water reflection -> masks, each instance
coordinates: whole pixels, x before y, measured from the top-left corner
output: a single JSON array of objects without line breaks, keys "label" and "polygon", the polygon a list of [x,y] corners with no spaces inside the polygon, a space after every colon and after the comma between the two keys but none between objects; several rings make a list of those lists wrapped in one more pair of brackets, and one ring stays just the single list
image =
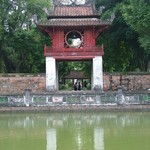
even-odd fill
[{"label": "water reflection", "polygon": [[[20,147],[22,150],[26,149],[31,150],[35,149],[38,150],[101,150],[118,150],[123,149],[120,147],[127,146],[129,150],[132,139],[135,144],[136,150],[141,150],[141,148],[148,150],[150,147],[149,141],[150,133],[150,113],[146,113],[141,113],[80,113],[48,114],[10,114],[0,114],[0,149],[5,150],[20,150]],[[143,144],[137,143],[137,141],[145,142],[145,148],[143,148]],[[123,143],[124,139],[128,141],[127,143]],[[10,146],[15,142],[14,147]],[[35,141],[34,143],[31,141]]]},{"label": "water reflection", "polygon": [[47,132],[47,150],[56,150],[56,129],[48,129]]},{"label": "water reflection", "polygon": [[104,130],[99,128],[95,129],[94,130],[94,150],[104,150]]},{"label": "water reflection", "polygon": [[70,114],[55,114],[51,115],[45,114],[41,114],[19,115],[16,114],[12,115],[0,115],[1,119],[2,118],[6,120],[1,120],[1,124],[2,123],[9,127],[24,128],[32,127],[35,128],[38,123],[41,122],[48,128],[48,127],[59,128],[65,126],[69,126],[74,127],[82,125],[94,126],[98,126],[105,127],[105,122],[112,122],[110,123],[114,126],[124,127],[129,126],[140,123],[142,119],[142,117],[144,113],[138,113],[138,115],[135,114],[137,113],[130,114],[124,113],[126,114],[120,113],[122,114],[117,113],[119,114],[83,114],[78,113],[72,114],[74,113]]},{"label": "water reflection", "polygon": [[[91,139],[95,140],[94,141],[93,140],[91,144],[94,144],[94,150],[104,150],[104,130],[99,128],[95,128],[97,129],[94,129],[94,135],[90,135],[95,137]],[[48,129],[47,132],[47,149],[45,150],[56,150],[57,148],[57,144],[60,142],[56,140],[60,140],[58,139],[56,129]],[[78,129],[76,132],[75,141],[74,140],[76,150],[82,150],[84,147],[83,146],[85,142],[85,141],[82,140],[82,135],[81,130],[79,133]],[[71,143],[70,137],[68,138],[66,138],[69,144],[70,141]],[[64,145],[60,147],[63,149],[67,148],[65,147],[64,146]]]}]

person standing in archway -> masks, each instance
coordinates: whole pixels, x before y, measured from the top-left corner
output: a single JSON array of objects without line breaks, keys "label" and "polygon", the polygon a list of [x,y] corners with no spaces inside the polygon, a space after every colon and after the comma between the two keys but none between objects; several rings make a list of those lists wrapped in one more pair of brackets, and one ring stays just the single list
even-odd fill
[{"label": "person standing in archway", "polygon": [[80,92],[81,88],[81,83],[79,81],[78,85],[78,89]]},{"label": "person standing in archway", "polygon": [[74,91],[77,91],[78,88],[77,83],[78,82],[75,82],[74,87]]}]

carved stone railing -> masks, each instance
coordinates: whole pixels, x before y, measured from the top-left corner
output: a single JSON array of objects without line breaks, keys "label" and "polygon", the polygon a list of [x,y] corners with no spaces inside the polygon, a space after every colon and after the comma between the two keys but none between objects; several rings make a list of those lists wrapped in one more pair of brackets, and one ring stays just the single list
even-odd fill
[{"label": "carved stone railing", "polygon": [[120,89],[119,88],[117,92],[106,92],[108,93],[103,92],[99,93],[100,92],[87,92],[83,91],[75,92],[77,91],[67,92],[59,92],[51,93],[35,94],[33,93],[29,90],[25,90],[25,93],[22,95],[0,95],[0,106],[19,106],[17,107],[24,106],[32,107],[35,106],[57,106],[80,105],[105,105],[105,106],[110,105],[139,105],[150,104],[150,93],[146,92],[132,93],[126,93],[124,92]]}]

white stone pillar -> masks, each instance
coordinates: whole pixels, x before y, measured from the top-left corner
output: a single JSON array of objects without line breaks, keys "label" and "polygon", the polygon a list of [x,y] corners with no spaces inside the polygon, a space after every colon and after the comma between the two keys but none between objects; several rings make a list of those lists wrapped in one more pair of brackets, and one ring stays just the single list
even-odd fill
[{"label": "white stone pillar", "polygon": [[95,56],[97,57],[93,58],[93,64],[92,69],[93,67],[92,74],[93,74],[92,79],[92,89],[97,90],[102,90],[103,88],[103,71],[102,60],[102,56]]},{"label": "white stone pillar", "polygon": [[46,57],[46,90],[48,91],[52,91],[56,90],[56,83],[57,85],[56,80],[56,60],[52,57]]}]

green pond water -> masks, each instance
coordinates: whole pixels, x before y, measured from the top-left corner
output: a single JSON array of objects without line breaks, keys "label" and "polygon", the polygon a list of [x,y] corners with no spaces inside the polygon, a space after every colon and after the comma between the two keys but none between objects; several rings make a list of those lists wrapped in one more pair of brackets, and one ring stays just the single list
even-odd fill
[{"label": "green pond water", "polygon": [[23,114],[0,114],[0,150],[150,150],[150,112],[134,112],[130,113],[56,113],[45,113],[31,114],[27,113]]}]

